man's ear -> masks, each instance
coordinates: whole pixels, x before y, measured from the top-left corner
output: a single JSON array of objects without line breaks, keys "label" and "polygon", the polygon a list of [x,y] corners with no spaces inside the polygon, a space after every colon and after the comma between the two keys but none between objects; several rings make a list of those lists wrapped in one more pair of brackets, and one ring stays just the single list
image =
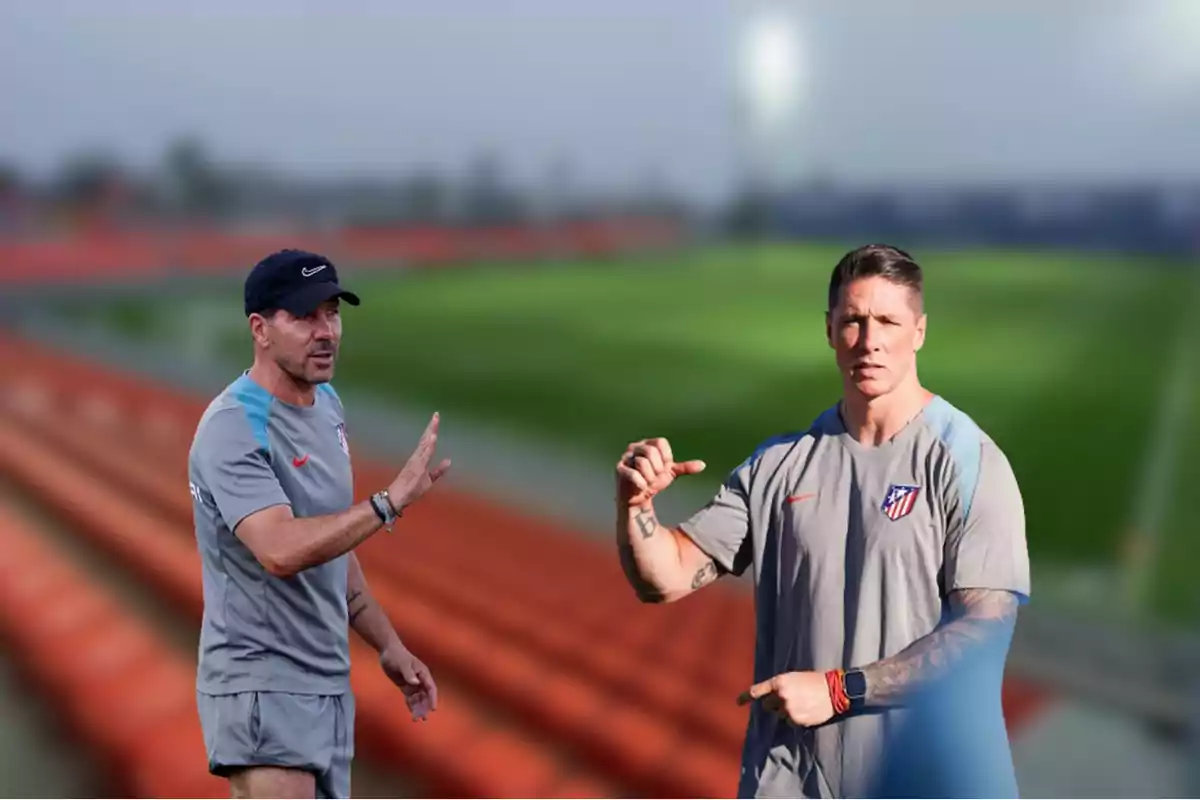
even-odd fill
[{"label": "man's ear", "polygon": [[268,343],[267,330],[268,320],[264,315],[256,312],[250,315],[248,322],[253,341],[260,346],[265,347]]},{"label": "man's ear", "polygon": [[925,341],[927,326],[927,315],[923,313],[918,318],[916,325],[915,351],[920,351]]},{"label": "man's ear", "polygon": [[831,349],[835,347],[832,330],[832,313],[828,309],[825,313],[825,324],[827,341]]}]

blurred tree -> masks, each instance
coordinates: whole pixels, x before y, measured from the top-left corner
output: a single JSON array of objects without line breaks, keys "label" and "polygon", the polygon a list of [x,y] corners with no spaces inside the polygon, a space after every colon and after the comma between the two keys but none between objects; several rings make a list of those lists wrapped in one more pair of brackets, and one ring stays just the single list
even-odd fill
[{"label": "blurred tree", "polygon": [[53,193],[58,200],[69,206],[77,208],[100,202],[110,187],[121,181],[123,169],[115,155],[103,149],[89,149],[71,155],[61,165],[53,181]]},{"label": "blurred tree", "polygon": [[15,165],[8,163],[0,162],[0,197],[5,197],[23,188],[24,184],[24,180],[19,170]]},{"label": "blurred tree", "polygon": [[463,193],[463,211],[467,221],[473,224],[489,225],[517,221],[524,218],[524,204],[513,189],[508,186],[500,155],[491,151],[486,151],[474,157],[468,167]]},{"label": "blurred tree", "polygon": [[437,173],[430,171],[423,171],[405,180],[401,187],[403,215],[407,220],[424,223],[435,223],[444,222],[449,215],[450,190],[446,183]]},{"label": "blurred tree", "polygon": [[748,181],[738,192],[729,206],[726,216],[726,226],[728,233],[735,237],[756,238],[765,236],[771,231],[775,202],[770,192],[763,186]]},{"label": "blurred tree", "polygon": [[679,216],[684,214],[686,204],[678,192],[673,188],[660,166],[651,164],[643,171],[635,198],[633,208],[636,212],[650,215]]},{"label": "blurred tree", "polygon": [[203,143],[195,136],[185,136],[177,139],[168,146],[163,157],[163,177],[167,190],[167,195],[175,207],[187,213],[208,214],[217,214],[227,209],[232,201],[232,193],[220,171],[214,164]]},{"label": "blurred tree", "polygon": [[573,215],[578,189],[578,177],[575,163],[568,156],[559,156],[552,160],[547,169],[543,193],[543,215],[549,219],[569,218]]}]

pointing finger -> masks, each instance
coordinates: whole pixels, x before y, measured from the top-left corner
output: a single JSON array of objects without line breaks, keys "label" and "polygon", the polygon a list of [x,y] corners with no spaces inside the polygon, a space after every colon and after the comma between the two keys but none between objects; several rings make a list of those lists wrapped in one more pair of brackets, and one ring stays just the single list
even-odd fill
[{"label": "pointing finger", "polygon": [[680,462],[673,465],[673,470],[676,475],[696,474],[704,470],[706,466],[705,462],[698,460],[689,460],[691,461]]},{"label": "pointing finger", "polygon": [[770,693],[774,690],[775,682],[772,678],[771,680],[759,683],[752,686],[747,690],[742,692],[737,699],[738,705],[745,705]]},{"label": "pointing finger", "polygon": [[777,689],[777,682],[775,678],[753,685],[749,690],[749,694],[752,699],[759,699],[773,692]]}]

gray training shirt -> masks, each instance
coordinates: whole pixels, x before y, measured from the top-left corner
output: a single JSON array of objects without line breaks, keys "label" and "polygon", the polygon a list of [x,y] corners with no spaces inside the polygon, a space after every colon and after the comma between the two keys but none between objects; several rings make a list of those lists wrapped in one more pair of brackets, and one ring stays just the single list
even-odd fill
[{"label": "gray training shirt", "polygon": [[[806,432],[770,439],[733,471],[713,499],[680,527],[724,569],[739,575],[752,565],[756,591],[755,682],[786,672],[861,667],[896,654],[940,624],[948,591],[965,588],[1011,590],[1026,600],[1031,590],[1022,498],[1009,463],[995,443],[964,413],[938,396],[892,440],[879,446],[862,445],[847,433],[836,406],[821,414]],[[851,716],[811,729],[795,727],[754,703],[751,708],[739,789],[740,796],[866,796],[877,790],[877,772],[907,711],[894,709]],[[969,723],[984,733],[991,781],[1014,790],[1011,759],[1000,709],[997,677],[994,705]]]},{"label": "gray training shirt", "polygon": [[289,504],[297,518],[341,512],[353,504],[353,481],[341,402],[329,384],[319,385],[313,406],[299,406],[279,401],[246,374],[242,375],[213,400],[199,422],[189,456],[189,481],[193,499],[195,527],[203,574],[204,613],[201,632],[197,689],[207,694],[222,694],[252,691],[277,691],[304,694],[340,694],[349,690],[349,639],[347,600],[347,555],[283,579],[271,576],[233,532],[244,517],[272,505]]}]

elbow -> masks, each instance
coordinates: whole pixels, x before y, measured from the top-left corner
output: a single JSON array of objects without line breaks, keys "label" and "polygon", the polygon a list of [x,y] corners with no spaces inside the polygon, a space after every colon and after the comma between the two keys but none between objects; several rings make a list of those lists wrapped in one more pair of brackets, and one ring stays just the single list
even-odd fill
[{"label": "elbow", "polygon": [[660,593],[662,599],[657,602],[664,604],[670,604],[678,602],[692,593],[691,588],[683,588],[679,589],[665,590]]},{"label": "elbow", "polygon": [[667,595],[652,587],[635,587],[635,593],[638,600],[643,604],[649,604],[651,605],[662,604],[670,602]]},{"label": "elbow", "polygon": [[667,591],[653,583],[638,576],[627,576],[637,598],[642,604],[655,605],[670,603],[677,599],[672,592]]},{"label": "elbow", "polygon": [[660,588],[656,586],[643,585],[635,587],[637,599],[644,604],[650,604],[661,605],[675,603],[691,593],[689,589],[665,588]]},{"label": "elbow", "polygon": [[284,553],[264,553],[258,559],[270,576],[280,579],[290,579],[304,569],[296,554]]}]

